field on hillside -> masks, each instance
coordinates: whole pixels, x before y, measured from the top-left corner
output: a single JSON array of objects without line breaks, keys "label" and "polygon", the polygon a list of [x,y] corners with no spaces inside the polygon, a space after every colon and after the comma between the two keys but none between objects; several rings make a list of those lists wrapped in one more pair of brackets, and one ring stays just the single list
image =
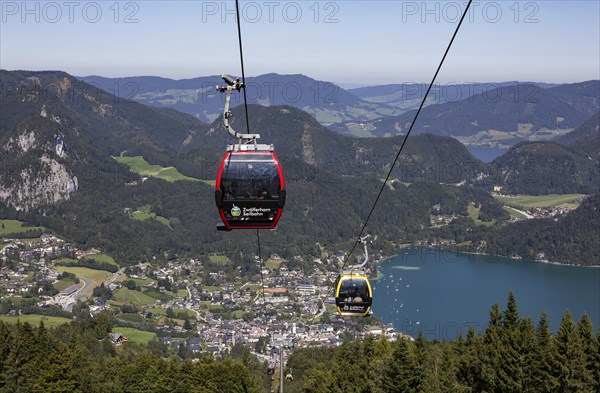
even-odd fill
[{"label": "field on hillside", "polygon": [[0,220],[0,236],[16,233],[24,232],[29,230],[44,229],[41,227],[33,227],[24,226],[23,222],[16,220]]},{"label": "field on hillside", "polygon": [[137,211],[130,213],[130,218],[136,220],[142,221],[150,219],[153,219],[172,229],[170,225],[170,222],[168,218],[155,214],[152,210],[150,205],[141,206]]},{"label": "field on hillside", "polygon": [[152,338],[156,337],[156,333],[144,331],[138,329],[127,327],[113,327],[112,333],[119,333],[126,337],[130,341],[142,344],[146,344],[153,339]]},{"label": "field on hillside", "polygon": [[118,162],[126,165],[130,167],[130,170],[141,175],[151,176],[156,178],[165,180],[171,182],[184,180],[191,181],[201,181],[201,180],[181,174],[175,167],[164,167],[157,165],[150,164],[141,156],[136,156],[132,157],[126,156],[122,156],[118,157],[112,157]]},{"label": "field on hillside", "polygon": [[233,262],[226,256],[216,255],[212,255],[208,257],[211,263],[210,264],[223,266],[231,264]]},{"label": "field on hillside", "polygon": [[84,256],[84,258],[89,259],[96,259],[94,260],[105,262],[118,267],[119,266],[118,264],[110,255],[102,253],[98,253],[100,254],[88,254]]},{"label": "field on hillside", "polygon": [[494,224],[494,221],[483,221],[479,219],[480,210],[482,210],[480,208],[470,205],[469,204],[468,209],[469,217],[478,225],[490,226]]},{"label": "field on hillside", "polygon": [[506,207],[508,206],[503,206],[503,209],[511,215],[511,217],[515,217],[521,219],[525,219],[528,217],[526,216],[518,211],[517,211],[512,208]]},{"label": "field on hillside", "polygon": [[60,317],[44,316],[45,315],[27,314],[29,315],[11,316],[0,315],[0,321],[7,323],[16,323],[18,319],[22,323],[27,322],[34,326],[39,326],[39,323],[43,320],[45,327],[52,327],[62,325],[62,324],[71,322],[71,320],[67,318]]},{"label": "field on hillside", "polygon": [[53,284],[54,288],[61,292],[69,287],[73,285],[75,285],[75,283],[73,280],[69,279],[61,279],[54,283]]},{"label": "field on hillside", "polygon": [[[178,308],[173,308],[173,311],[175,315],[177,315],[183,312],[190,318],[192,318],[196,317],[196,313],[194,311],[186,309]],[[146,311],[152,313],[156,315],[166,316],[167,312],[166,309],[162,308],[147,308]]]},{"label": "field on hillside", "polygon": [[130,290],[126,287],[122,287],[113,293],[113,300],[116,302],[126,304],[132,304],[138,306],[153,305],[157,300],[139,291],[135,290]]},{"label": "field on hillside", "polygon": [[517,207],[526,210],[537,207],[554,207],[561,206],[575,208],[579,206],[579,201],[586,195],[582,194],[564,194],[562,195],[554,194],[549,195],[535,196],[528,195],[506,196],[494,196],[498,201],[503,204]]}]

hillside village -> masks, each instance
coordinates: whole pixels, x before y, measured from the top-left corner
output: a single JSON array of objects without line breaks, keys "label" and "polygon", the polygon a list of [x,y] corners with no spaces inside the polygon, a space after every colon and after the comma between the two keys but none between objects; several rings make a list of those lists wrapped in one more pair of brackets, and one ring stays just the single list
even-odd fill
[{"label": "hillside village", "polygon": [[[254,263],[253,270],[242,264],[234,267],[230,258],[219,251],[193,257],[145,261],[134,266],[122,267],[108,255],[94,249],[84,250],[54,235],[45,233],[34,239],[14,239],[7,235],[0,241],[0,314],[15,317],[28,314],[70,318],[88,315],[109,314],[112,319],[115,344],[127,339],[146,342],[152,339],[173,350],[185,349],[195,356],[205,353],[226,354],[238,344],[265,358],[283,341],[288,347],[339,346],[345,338],[368,334],[385,335],[394,341],[399,334],[392,325],[383,325],[374,318],[363,319],[341,318],[336,314],[333,287],[340,261],[346,257],[343,251],[305,261],[298,255],[288,261],[273,253],[262,263],[256,255],[248,261]],[[567,214],[587,197],[576,195],[570,198],[571,205],[526,208],[514,203],[514,197],[505,196],[495,189],[495,198],[504,198],[504,210],[514,210],[511,221],[538,218],[555,218]],[[424,240],[415,244],[424,247],[457,247],[456,241]],[[431,228],[449,225],[456,216],[431,215]],[[478,207],[469,205],[470,216],[479,226],[486,223],[477,220]],[[546,256],[539,254],[538,259],[543,260]]]},{"label": "hillside village", "polygon": [[[169,261],[162,266],[147,262],[110,272],[81,267],[63,266],[77,264],[101,255],[98,250],[85,251],[52,235],[44,235],[38,239],[2,239],[0,281],[3,314],[15,317],[26,314],[58,315],[72,317],[84,311],[92,316],[104,313],[112,316],[114,323],[112,339],[117,346],[124,341],[140,339],[136,335],[146,337],[148,333],[165,348],[174,351],[186,351],[191,358],[204,354],[223,355],[231,352],[236,345],[244,346],[265,361],[278,354],[280,344],[287,348],[342,345],[344,338],[361,337],[367,334],[384,335],[393,341],[400,335],[392,325],[383,325],[374,318],[364,319],[341,318],[335,312],[332,284],[338,272],[324,270],[322,261],[315,261],[314,273],[306,274],[299,269],[288,270],[284,260],[272,254],[260,273],[244,281],[239,274],[233,279],[225,272],[226,268],[214,269],[214,264],[225,264],[227,257],[217,256]],[[105,273],[100,290],[95,286],[93,272]],[[35,300],[35,306],[26,309],[22,308],[24,299]],[[79,274],[66,276],[72,270]],[[261,293],[261,275],[264,289]]]}]

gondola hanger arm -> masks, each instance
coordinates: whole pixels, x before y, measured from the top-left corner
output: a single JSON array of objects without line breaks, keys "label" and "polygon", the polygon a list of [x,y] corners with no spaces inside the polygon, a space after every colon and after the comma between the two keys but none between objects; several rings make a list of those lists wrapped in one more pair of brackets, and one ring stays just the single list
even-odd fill
[{"label": "gondola hanger arm", "polygon": [[360,238],[359,239],[359,243],[362,243],[364,246],[364,251],[365,257],[364,261],[360,264],[356,265],[357,268],[361,269],[365,267],[368,262],[369,256],[368,254],[367,243],[371,242],[367,240],[370,235],[366,235]]},{"label": "gondola hanger arm", "polygon": [[235,79],[225,74],[221,76],[227,85],[228,86],[216,86],[216,90],[220,92],[224,92],[226,96],[225,104],[223,114],[223,122],[226,129],[232,137],[238,139],[240,144],[245,143],[252,143],[256,144],[256,140],[260,138],[260,134],[243,134],[236,131],[231,127],[229,120],[233,115],[230,109],[231,96],[234,90],[239,91],[245,88],[245,84],[240,83],[239,78]]}]

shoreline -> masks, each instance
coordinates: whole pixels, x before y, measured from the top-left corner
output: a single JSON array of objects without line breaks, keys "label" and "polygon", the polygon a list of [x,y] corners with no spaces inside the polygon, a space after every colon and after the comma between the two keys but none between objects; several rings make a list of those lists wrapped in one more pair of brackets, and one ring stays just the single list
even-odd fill
[{"label": "shoreline", "polygon": [[396,257],[401,256],[400,252],[405,249],[421,249],[434,250],[440,252],[450,252],[458,254],[477,255],[493,258],[502,258],[516,262],[516,261],[520,261],[528,263],[540,263],[559,266],[564,266],[586,268],[593,268],[597,269],[600,268],[600,264],[596,265],[587,265],[564,263],[545,260],[536,260],[524,259],[520,257],[510,257],[506,256],[489,254],[480,252],[455,250],[447,248],[435,247],[430,247],[414,245],[402,246],[398,248],[396,254],[389,256],[384,256],[380,259],[375,261],[374,264],[379,266],[387,262]]}]

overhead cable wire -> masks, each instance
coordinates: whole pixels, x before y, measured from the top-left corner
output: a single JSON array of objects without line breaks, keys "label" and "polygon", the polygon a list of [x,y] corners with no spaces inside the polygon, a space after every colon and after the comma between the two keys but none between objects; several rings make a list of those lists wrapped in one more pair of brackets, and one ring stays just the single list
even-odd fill
[{"label": "overhead cable wire", "polygon": [[407,133],[399,149],[375,200],[357,238],[354,243],[350,252],[345,259],[343,264],[342,269],[345,267],[361,238],[374,210],[384,190],[403,149],[425,103],[430,91],[433,86],[438,75],[461,26],[465,17],[467,14],[473,0],[469,0],[467,4],[460,20],[449,43],[425,94],[415,115]]},{"label": "overhead cable wire", "polygon": [[247,133],[249,134],[250,132],[247,99],[244,66],[243,53],[242,38],[240,18],[239,5],[239,1],[237,0],[235,1],[236,9],[236,14],[238,34],[239,46],[240,57],[243,89],[244,102]]}]

